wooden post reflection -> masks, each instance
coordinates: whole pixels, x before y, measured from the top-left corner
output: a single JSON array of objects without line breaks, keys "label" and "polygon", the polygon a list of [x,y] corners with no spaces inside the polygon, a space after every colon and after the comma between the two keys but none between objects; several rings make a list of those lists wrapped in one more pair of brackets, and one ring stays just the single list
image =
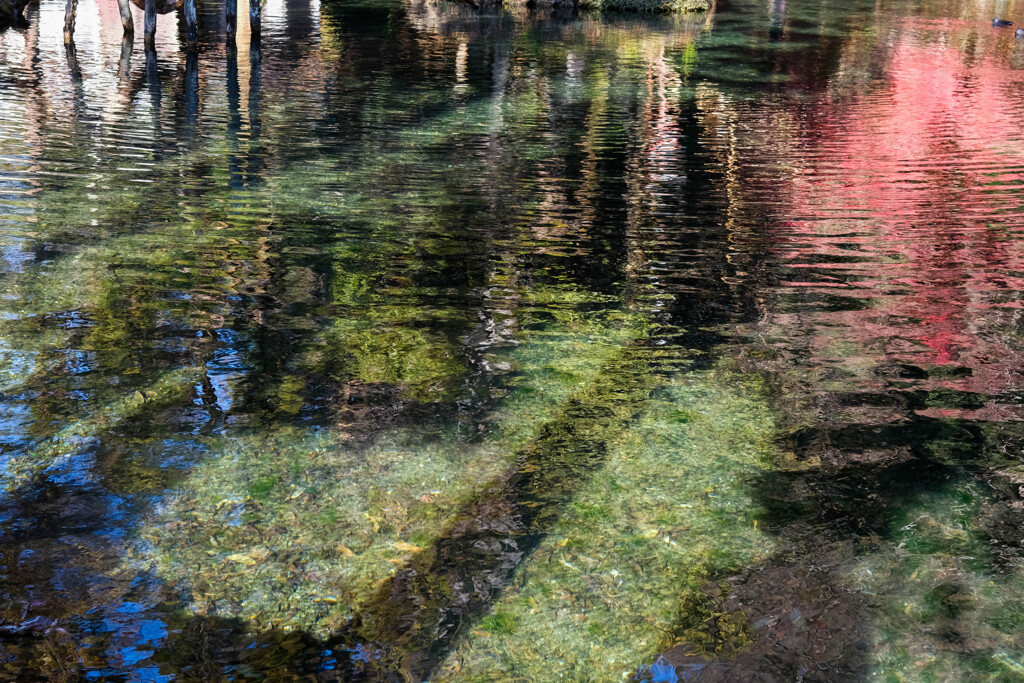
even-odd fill
[{"label": "wooden post reflection", "polygon": [[161,107],[162,93],[156,50],[151,44],[145,51],[145,70],[147,87],[149,92],[152,105],[154,124],[154,134],[159,136],[160,111]]},{"label": "wooden post reflection", "polygon": [[65,19],[63,34],[65,44],[71,44],[73,40],[73,36],[75,27],[77,8],[77,0],[66,0]]},{"label": "wooden post reflection", "polygon": [[144,40],[147,50],[155,49],[156,13],[156,0],[145,0]]},{"label": "wooden post reflection", "polygon": [[237,25],[237,0],[225,0],[225,11],[226,33],[226,38],[228,43],[234,44]]},{"label": "wooden post reflection", "polygon": [[72,39],[65,42],[65,53],[72,81],[76,86],[75,91],[82,82],[82,75],[79,63],[77,57],[77,49]]},{"label": "wooden post reflection", "polygon": [[198,127],[199,105],[198,51],[193,44],[186,52],[186,57],[184,89],[184,110],[187,128],[190,138],[194,138]]},{"label": "wooden post reflection", "polygon": [[261,13],[260,0],[249,0],[249,7],[250,37],[252,44],[259,44],[261,37]]},{"label": "wooden post reflection", "polygon": [[65,53],[71,79],[72,87],[72,95],[73,111],[75,115],[74,120],[77,125],[83,118],[86,112],[86,108],[82,74],[79,62],[77,58],[77,50],[74,41],[65,42]]},{"label": "wooden post reflection", "polygon": [[261,170],[262,156],[259,152],[261,129],[261,121],[259,108],[261,81],[261,51],[258,41],[253,40],[250,47],[250,72],[248,98],[249,142],[247,165],[248,183],[255,183]]},{"label": "wooden post reflection", "polygon": [[126,30],[122,37],[121,50],[118,65],[118,73],[120,81],[125,81],[129,79],[130,75],[130,61],[133,48],[133,33]]},{"label": "wooden post reflection", "polygon": [[184,0],[183,9],[183,15],[185,27],[185,37],[187,45],[194,45],[198,37],[198,20],[196,4],[196,0]]},{"label": "wooden post reflection", "polygon": [[129,0],[118,0],[118,7],[121,21],[124,33],[127,36],[134,36],[134,23]]},{"label": "wooden post reflection", "polygon": [[227,46],[227,81],[228,123],[227,128],[228,148],[229,186],[233,189],[239,189],[243,186],[243,182],[239,160],[239,144],[238,137],[241,130],[240,91],[238,76],[237,49],[232,41]]}]

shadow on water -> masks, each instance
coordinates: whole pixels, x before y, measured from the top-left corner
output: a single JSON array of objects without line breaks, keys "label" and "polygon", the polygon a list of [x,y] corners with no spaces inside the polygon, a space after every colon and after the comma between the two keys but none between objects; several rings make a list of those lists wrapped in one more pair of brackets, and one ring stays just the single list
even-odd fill
[{"label": "shadow on water", "polygon": [[[134,574],[123,567],[124,541],[109,525],[118,521],[117,507],[130,507],[98,481],[81,480],[83,473],[104,469],[101,440],[88,440],[63,465],[65,472],[52,468],[5,498],[5,585],[18,585],[31,597],[37,585],[42,600],[24,606],[40,616],[4,627],[4,655],[57,680],[76,680],[82,665],[100,675],[94,680],[117,680],[117,673],[135,656],[152,660],[162,675],[174,674],[185,680],[304,680],[315,672],[317,680],[399,681],[426,680],[454,643],[469,630],[510,585],[513,575],[548,533],[581,484],[603,463],[607,440],[624,430],[650,397],[652,368],[668,362],[674,372],[679,367],[654,338],[626,347],[581,394],[576,395],[520,454],[516,468],[486,487],[481,495],[452,515],[446,532],[388,579],[351,626],[325,640],[297,629],[254,631],[245,620],[180,614],[166,585],[146,573]],[[139,601],[152,605],[140,622],[131,618],[142,610]],[[76,632],[67,631],[67,618],[77,615]],[[686,350],[688,337],[675,335],[672,340]],[[21,549],[21,539],[32,539],[34,550]],[[85,602],[69,601],[71,595],[87,596]]]},{"label": "shadow on water", "polygon": [[[584,394],[575,395],[517,458],[517,468],[486,487],[484,494],[454,514],[447,530],[429,548],[395,573],[349,629],[329,640],[332,648],[343,648],[353,653],[353,680],[426,680],[460,637],[466,635],[508,587],[517,571],[544,539],[581,486],[604,462],[608,441],[627,427],[650,397],[652,369],[665,362],[678,369],[664,353],[658,355],[659,339],[652,338],[623,349],[618,358],[606,365]],[[692,349],[690,335],[673,335],[680,349]]]},{"label": "shadow on water", "polygon": [[[779,441],[779,449],[792,457],[749,484],[762,510],[760,524],[782,542],[778,551],[767,561],[742,573],[718,577],[686,601],[677,633],[678,644],[664,653],[646,674],[645,679],[719,681],[742,680],[859,681],[869,676],[878,624],[872,624],[887,605],[877,596],[858,592],[849,586],[850,567],[887,544],[907,544],[906,532],[927,515],[937,498],[945,506],[977,505],[976,501],[949,491],[960,482],[974,480],[980,483],[983,513],[969,534],[977,539],[977,557],[966,558],[976,570],[1010,578],[1019,570],[1024,552],[1020,536],[1024,526],[1019,476],[1010,472],[1021,461],[1010,454],[1024,442],[1024,424],[922,416],[918,411],[939,406],[963,408],[1016,398],[953,392],[836,392],[818,397],[831,408],[869,405],[900,409],[902,420],[886,423],[823,422],[795,429]],[[1001,676],[1001,667],[984,661],[999,656],[997,648],[975,635],[977,617],[964,611],[976,589],[953,571],[925,597],[937,606],[924,630],[932,647],[962,652],[979,659],[979,669]]]}]

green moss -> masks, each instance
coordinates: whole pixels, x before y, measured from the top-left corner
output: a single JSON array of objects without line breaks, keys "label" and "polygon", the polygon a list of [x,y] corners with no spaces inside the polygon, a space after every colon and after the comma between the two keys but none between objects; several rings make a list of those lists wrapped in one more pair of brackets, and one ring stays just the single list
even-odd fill
[{"label": "green moss", "polygon": [[[516,632],[473,634],[451,654],[438,680],[486,677],[495,680],[572,680],[584,671],[588,680],[617,680],[634,674],[671,643],[688,624],[703,624],[713,606],[693,600],[709,576],[732,571],[766,557],[773,544],[753,523],[759,513],[746,488],[747,477],[769,466],[773,456],[773,416],[762,401],[764,395],[741,376],[704,373],[682,376],[670,382],[616,440],[603,468],[579,488],[576,499],[550,534],[517,573],[518,590],[499,599],[492,612],[516,618]],[[721,631],[738,648],[743,644],[744,625],[722,616]],[[702,417],[689,423],[677,420],[680,409]]]},{"label": "green moss", "polygon": [[696,415],[691,411],[683,409],[675,410],[671,417],[674,421],[683,424],[691,422],[696,419]]},{"label": "green moss", "polygon": [[[601,379],[603,369],[623,355],[624,345],[647,330],[642,318],[592,306],[615,301],[554,288],[535,287],[530,312],[551,311],[544,331],[523,330],[516,341],[491,354],[491,363],[509,368],[504,398],[495,401],[481,428],[454,420],[427,431],[418,426],[376,426],[376,439],[365,449],[352,446],[341,431],[304,432],[290,429],[209,441],[210,457],[180,484],[162,516],[140,534],[158,549],[158,573],[193,586],[192,610],[203,610],[216,596],[233,595],[232,614],[269,627],[291,626],[326,634],[360,610],[396,568],[429,549],[454,516],[480,491],[501,480],[527,443],[544,437],[564,406],[609,404],[609,379]],[[321,337],[321,367],[340,367],[343,356],[348,368],[361,368],[366,378],[396,383],[412,390],[461,376],[462,364],[415,366],[424,355],[449,348],[414,327],[378,343],[356,323],[344,321]],[[606,412],[596,412],[592,438],[602,438]],[[352,338],[359,339],[367,360],[351,360]],[[597,524],[606,513],[602,505],[590,505],[586,514]],[[638,397],[648,393],[643,372],[634,391]],[[572,335],[562,323],[563,312],[571,312]],[[225,555],[242,556],[226,564]],[[438,584],[437,597],[449,589]],[[239,561],[248,569],[239,573]]]},{"label": "green moss", "polygon": [[609,510],[604,505],[590,505],[579,503],[573,505],[576,514],[582,519],[589,521],[597,521],[606,520],[609,515]]},{"label": "green moss", "polygon": [[368,383],[384,383],[399,386],[409,399],[436,401],[446,399],[465,373],[464,365],[446,341],[435,336],[431,338],[421,330],[393,326],[351,333],[343,338],[344,349],[351,357],[351,375]]},{"label": "green moss", "polygon": [[266,497],[274,488],[278,483],[278,478],[274,476],[259,477],[250,483],[247,490],[249,495],[253,498],[258,500]]},{"label": "green moss", "polygon": [[515,633],[518,623],[517,619],[513,615],[504,613],[494,613],[486,616],[481,620],[480,627],[494,634],[507,636]]}]

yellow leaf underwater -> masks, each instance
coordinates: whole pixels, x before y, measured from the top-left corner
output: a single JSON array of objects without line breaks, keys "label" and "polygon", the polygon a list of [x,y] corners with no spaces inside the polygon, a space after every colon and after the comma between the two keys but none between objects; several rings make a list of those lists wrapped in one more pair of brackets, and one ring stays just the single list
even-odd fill
[{"label": "yellow leaf underwater", "polygon": [[424,548],[404,542],[400,541],[394,543],[394,547],[398,550],[404,552],[422,552]]}]

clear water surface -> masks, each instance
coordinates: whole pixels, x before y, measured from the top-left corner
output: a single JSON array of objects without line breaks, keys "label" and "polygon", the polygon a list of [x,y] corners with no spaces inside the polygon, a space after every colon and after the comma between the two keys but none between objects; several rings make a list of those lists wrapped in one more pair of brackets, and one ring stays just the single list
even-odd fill
[{"label": "clear water surface", "polygon": [[709,16],[578,15],[540,10],[518,13],[408,0],[267,0],[263,46],[250,51],[244,11],[236,50],[225,49],[220,4],[204,4],[199,53],[185,53],[174,18],[161,18],[155,56],[123,41],[113,0],[81,0],[74,49],[61,43],[62,2],[44,0],[0,38],[0,673],[2,681],[681,681],[1024,681],[1024,42],[990,26],[992,15],[1024,19],[1020,2],[720,0]]}]

